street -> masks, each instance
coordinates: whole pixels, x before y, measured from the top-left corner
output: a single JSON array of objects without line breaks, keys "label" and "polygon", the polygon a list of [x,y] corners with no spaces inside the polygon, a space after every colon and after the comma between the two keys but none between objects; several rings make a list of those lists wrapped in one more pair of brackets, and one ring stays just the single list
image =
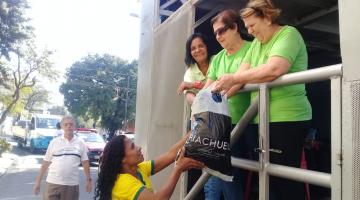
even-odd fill
[{"label": "street", "polygon": [[[0,200],[35,200],[42,199],[42,194],[45,184],[46,174],[43,178],[41,188],[41,194],[35,196],[32,191],[35,179],[38,174],[41,164],[45,152],[35,154],[31,154],[28,150],[18,148],[15,142],[11,142],[13,148],[11,152],[10,152],[15,159],[13,164],[7,171],[4,175],[0,177]],[[79,167],[80,181],[80,199],[83,200],[93,199],[94,193],[95,182],[97,177],[98,164],[91,164],[91,174],[93,181],[93,190],[90,194],[86,192],[85,187],[85,183],[86,181],[84,176],[82,167]]]}]

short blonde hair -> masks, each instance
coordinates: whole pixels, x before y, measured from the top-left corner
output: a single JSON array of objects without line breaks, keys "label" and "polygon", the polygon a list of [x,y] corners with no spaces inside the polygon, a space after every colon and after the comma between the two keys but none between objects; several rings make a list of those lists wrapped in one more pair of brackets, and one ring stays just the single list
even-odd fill
[{"label": "short blonde hair", "polygon": [[250,0],[244,9],[240,10],[240,16],[243,18],[249,17],[251,15],[256,14],[256,16],[263,18],[267,17],[268,18],[272,21],[270,22],[276,22],[281,13],[281,9],[276,8],[272,1],[270,0]]}]

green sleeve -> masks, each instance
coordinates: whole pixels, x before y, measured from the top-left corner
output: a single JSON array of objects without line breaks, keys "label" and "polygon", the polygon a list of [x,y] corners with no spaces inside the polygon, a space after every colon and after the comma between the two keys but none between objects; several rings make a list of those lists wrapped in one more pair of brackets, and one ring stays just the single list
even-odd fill
[{"label": "green sleeve", "polygon": [[143,186],[140,188],[139,189],[136,193],[134,197],[134,200],[137,200],[139,197],[141,193],[145,188],[145,186]]},{"label": "green sleeve", "polygon": [[151,175],[154,175],[155,173],[155,161],[153,160],[151,160]]},{"label": "green sleeve", "polygon": [[207,74],[207,76],[209,79],[214,81],[217,80],[217,68],[216,63],[218,59],[215,58],[218,56],[215,56],[214,59],[211,60],[209,68]]},{"label": "green sleeve", "polygon": [[251,60],[253,48],[255,44],[255,39],[254,39],[246,53],[244,59],[243,57],[242,63],[246,63],[251,64]]},{"label": "green sleeve", "polygon": [[300,51],[302,38],[300,34],[295,28],[291,27],[290,27],[288,28],[282,32],[281,32],[269,53],[269,58],[273,56],[278,56],[283,57],[288,60],[291,65],[295,60],[299,52]]}]

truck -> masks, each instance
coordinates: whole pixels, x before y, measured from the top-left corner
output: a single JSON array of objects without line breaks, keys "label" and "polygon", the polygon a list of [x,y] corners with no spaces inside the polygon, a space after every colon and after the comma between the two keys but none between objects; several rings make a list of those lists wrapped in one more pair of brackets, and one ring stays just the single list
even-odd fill
[{"label": "truck", "polygon": [[60,116],[44,114],[32,114],[30,120],[18,120],[12,127],[13,139],[17,142],[19,147],[29,148],[31,152],[35,152],[43,150],[46,150],[50,142],[53,138],[57,136],[56,129],[56,124],[61,122],[61,118]]},{"label": "truck", "polygon": [[[308,170],[274,165],[265,159],[255,162],[232,157],[232,166],[257,172],[259,195],[257,199],[265,200],[269,199],[268,190],[269,186],[268,175],[309,183],[311,199],[354,200],[360,199],[360,73],[359,67],[360,31],[359,21],[360,17],[360,0],[273,0],[276,6],[282,9],[281,23],[294,26],[301,32],[307,47],[309,58],[309,70],[301,74],[293,74],[293,78],[286,75],[274,83],[258,84],[245,86],[244,89],[253,90],[252,86],[259,90],[264,87],[274,85],[286,79],[292,81],[306,74],[306,78],[317,77],[317,81],[312,82],[306,81],[307,93],[313,109],[312,128],[317,130],[316,139],[320,144],[318,149],[307,151]],[[189,109],[185,106],[184,99],[176,95],[176,88],[182,80],[185,69],[184,59],[186,38],[193,32],[200,32],[208,37],[211,49],[217,51],[221,50],[212,31],[210,20],[220,11],[229,8],[238,11],[244,7],[249,0],[142,0],[141,5],[141,33],[139,55],[135,134],[135,143],[141,146],[145,157],[151,159],[164,152],[181,137],[186,130],[186,125]],[[189,192],[186,174],[178,185],[171,199],[196,199],[191,195],[202,189],[194,186]],[[165,171],[152,178],[154,188],[159,188],[169,175],[170,171]],[[266,100],[259,103],[260,110],[266,108]],[[266,123],[262,123],[263,129],[259,130],[260,135],[266,132]],[[200,179],[200,186],[204,184],[205,179]],[[268,154],[269,148],[262,151]]]}]

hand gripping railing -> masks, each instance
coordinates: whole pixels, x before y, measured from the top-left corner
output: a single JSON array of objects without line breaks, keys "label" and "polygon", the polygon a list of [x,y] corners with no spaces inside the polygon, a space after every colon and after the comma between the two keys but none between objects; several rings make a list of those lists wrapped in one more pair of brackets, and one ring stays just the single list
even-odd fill
[{"label": "hand gripping railing", "polygon": [[[332,109],[341,106],[340,91],[341,85],[342,67],[340,63],[336,65],[328,66],[295,73],[287,74],[282,76],[274,81],[262,84],[248,84],[239,92],[252,91],[260,89],[260,97],[252,103],[240,120],[231,133],[231,146],[235,144],[250,121],[259,111],[260,115],[259,128],[259,140],[264,140],[259,142],[262,153],[260,153],[260,162],[253,161],[245,159],[237,158],[232,157],[232,166],[259,172],[259,199],[264,200],[268,200],[268,175],[272,175],[313,184],[338,190],[342,185],[331,179],[339,179],[341,171],[339,164],[335,159],[337,151],[341,145],[341,131],[335,123],[341,123],[340,113],[337,115],[332,115],[332,127],[331,139],[332,143],[337,140],[338,144],[332,144],[332,174],[278,165],[269,163],[268,140],[268,126],[269,122],[268,117],[268,89],[274,87],[287,85],[320,81],[331,79],[331,84],[332,92],[331,99]],[[192,188],[184,199],[189,200],[193,199],[209,178],[210,174],[204,172]],[[335,194],[332,191],[332,198],[337,199]],[[261,147],[261,143],[266,144]]]}]

